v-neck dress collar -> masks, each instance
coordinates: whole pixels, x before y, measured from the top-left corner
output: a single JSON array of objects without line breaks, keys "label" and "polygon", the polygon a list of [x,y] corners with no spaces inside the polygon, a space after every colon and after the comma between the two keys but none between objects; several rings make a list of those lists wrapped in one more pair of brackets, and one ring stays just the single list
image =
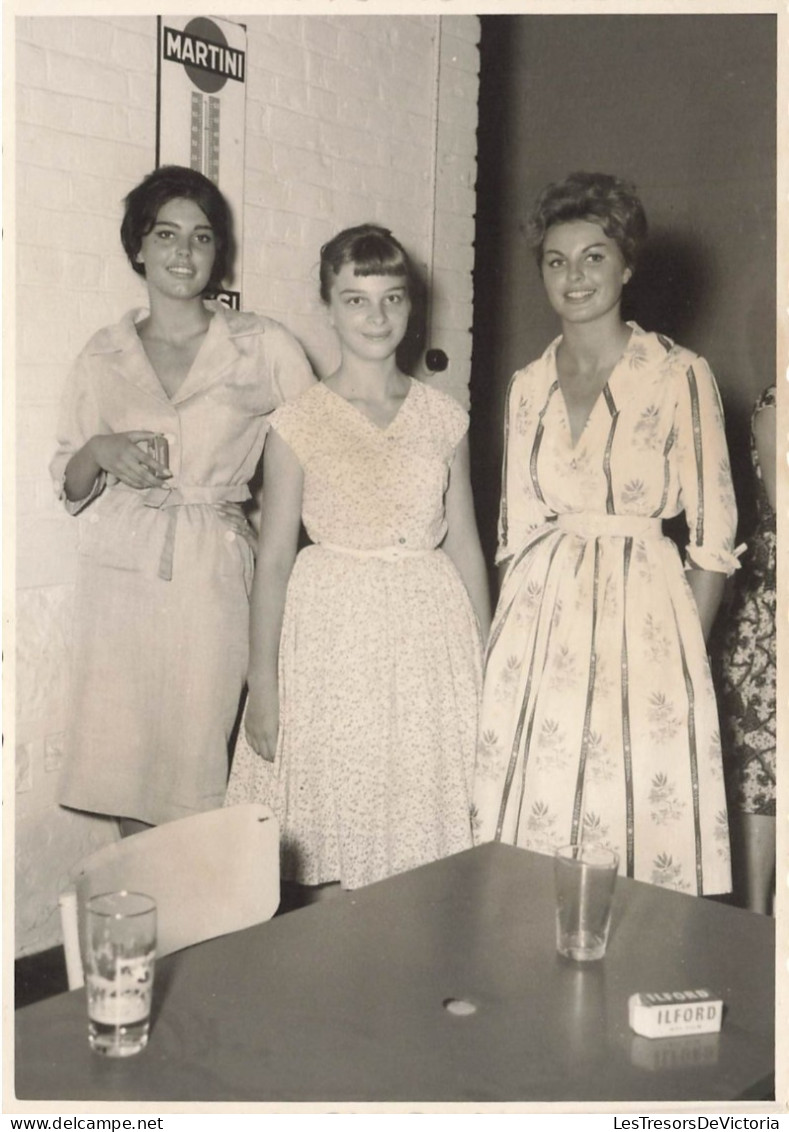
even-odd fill
[{"label": "v-neck dress collar", "polygon": [[358,408],[349,400],[334,390],[323,382],[319,383],[330,397],[335,399],[345,406],[345,410],[350,413],[375,432],[384,435],[393,431],[402,415],[409,405],[413,397],[414,379],[409,377],[407,391],[396,413],[386,426],[377,425],[368,415]]},{"label": "v-neck dress collar", "polygon": [[192,365],[182,384],[172,397],[168,396],[147,355],[137,330],[137,325],[148,316],[149,312],[145,307],[130,311],[115,325],[107,328],[95,338],[90,351],[95,354],[123,355],[122,377],[137,388],[173,406],[182,403],[207,387],[221,381],[226,373],[239,361],[240,351],[234,340],[250,333],[260,333],[254,319],[247,320],[242,317],[229,321],[220,303],[206,302],[206,309],[212,313],[211,321]]},{"label": "v-neck dress collar", "polygon": [[625,324],[631,329],[631,335],[620,356],[614,365],[608,379],[600,391],[591,409],[577,440],[573,443],[568,410],[558,377],[557,358],[558,348],[562,341],[562,335],[558,336],[550,343],[545,352],[547,367],[562,422],[566,431],[565,440],[568,451],[578,454],[603,420],[608,428],[611,417],[634,394],[634,373],[650,359],[652,351],[651,335],[642,330],[633,320]]}]

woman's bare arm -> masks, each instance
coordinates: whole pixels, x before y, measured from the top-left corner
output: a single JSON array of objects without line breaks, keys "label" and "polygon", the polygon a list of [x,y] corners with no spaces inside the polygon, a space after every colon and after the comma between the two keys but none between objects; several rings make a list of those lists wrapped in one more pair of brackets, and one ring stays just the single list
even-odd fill
[{"label": "woman's bare arm", "polygon": [[776,510],[777,480],[776,451],[777,445],[777,416],[775,407],[767,405],[756,414],[753,423],[753,432],[759,464],[765,489],[772,508]]},{"label": "woman's bare arm", "polygon": [[264,481],[259,542],[251,598],[250,621],[250,656],[248,672],[249,696],[245,720],[246,737],[255,751],[270,762],[274,760],[279,726],[278,655],[287,588],[297,553],[300,528],[303,484],[303,472],[297,457],[284,440],[272,429],[269,433],[264,448]]},{"label": "woman's bare arm", "polygon": [[447,533],[442,547],[452,560],[465,583],[485,641],[490,627],[490,601],[488,577],[477,528],[470,480],[468,440],[465,436],[457,447],[450,471],[450,478],[446,498]]}]

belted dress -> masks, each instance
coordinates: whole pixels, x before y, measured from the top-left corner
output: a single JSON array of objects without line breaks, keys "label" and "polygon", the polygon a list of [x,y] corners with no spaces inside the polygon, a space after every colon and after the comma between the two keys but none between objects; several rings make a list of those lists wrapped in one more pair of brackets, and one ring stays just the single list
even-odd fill
[{"label": "belted dress", "polygon": [[[248,605],[253,563],[252,547],[232,530],[215,506],[221,501],[242,502],[250,498],[249,483],[259,463],[271,411],[315,381],[301,346],[279,322],[251,313],[234,312],[209,301],[213,317],[191,369],[172,399],[166,394],[145,353],[135,326],[148,312],[131,310],[118,324],[100,330],[86,345],[68,376],[61,405],[57,451],[50,468],[66,510],[77,516],[78,565],[75,596],[67,750],[57,799],[65,806],[157,824],[222,805],[228,773],[228,742],[238,711],[248,657]],[[162,433],[168,440],[172,477],[163,488],[135,491],[102,471],[88,497],[72,503],[64,498],[64,472],[70,458],[92,435],[141,429]]]},{"label": "belted dress", "polygon": [[595,842],[616,851],[621,874],[689,893],[721,893],[730,889],[729,837],[716,703],[700,621],[677,544],[663,533],[662,522],[684,512],[688,528],[686,565],[729,575],[735,570],[736,511],[719,393],[705,359],[631,322],[630,341],[593,408],[582,434],[574,444],[556,369],[557,338],[539,359],[514,375],[508,392],[498,562],[507,564],[488,645],[475,782],[476,836],[481,841],[496,839],[544,853],[571,842]]},{"label": "belted dress", "polygon": [[302,516],[312,543],[299,552],[288,585],[279,653],[280,724],[275,762],[264,761],[248,746],[242,726],[235,749],[226,802],[262,801],[272,806],[280,822],[283,878],[311,885],[338,880],[349,890],[472,846],[471,799],[482,666],[482,643],[476,616],[461,576],[441,545],[447,530],[445,498],[455,451],[468,427],[468,415],[452,397],[413,379],[406,397],[389,427],[381,428],[322,382],[272,415],[272,426],[297,456],[304,474]]}]

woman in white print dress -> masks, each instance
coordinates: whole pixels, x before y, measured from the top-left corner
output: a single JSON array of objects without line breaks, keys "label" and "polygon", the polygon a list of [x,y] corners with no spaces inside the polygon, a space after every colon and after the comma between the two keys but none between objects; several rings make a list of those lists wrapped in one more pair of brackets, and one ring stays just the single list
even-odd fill
[{"label": "woman in white print dress", "polygon": [[[132,267],[147,282],[148,306],[95,333],[76,360],[65,386],[52,474],[68,511],[78,516],[78,563],[67,757],[58,800],[67,807],[119,817],[123,834],[222,805],[228,774],[228,742],[238,711],[247,665],[248,616],[253,557],[249,525],[241,507],[260,457],[270,411],[315,382],[304,352],[281,324],[257,314],[231,311],[203,297],[225,277],[232,235],[229,208],[218,188],[199,172],[176,166],[162,166],[128,194],[120,236]],[[169,469],[145,451],[145,442],[159,432],[169,439]]]},{"label": "woman in white print dress", "polygon": [[[489,623],[486,574],[475,523],[468,471],[467,414],[452,398],[401,373],[395,356],[410,319],[412,270],[403,248],[384,228],[366,224],[340,233],[321,250],[321,294],[340,342],[342,360],[336,372],[273,417],[264,460],[262,544],[253,587],[248,705],[231,772],[227,801],[264,800],[273,806],[282,826],[282,878],[309,887],[338,882],[351,889],[472,846],[471,795],[481,677],[482,641]],[[295,555],[301,517],[313,544]]]},{"label": "woman in white print dress", "polygon": [[[690,893],[721,893],[730,889],[729,840],[717,712],[705,645],[727,577],[738,566],[733,551],[736,515],[719,393],[705,359],[620,317],[621,296],[647,228],[644,212],[632,186],[608,175],[578,173],[543,190],[530,217],[529,233],[550,303],[561,319],[562,333],[538,360],[515,374],[509,387],[498,556],[504,575],[488,646],[475,791],[479,840],[497,839],[549,854],[562,843],[594,840],[617,851],[622,874]],[[684,511],[690,531],[685,570],[674,543],[662,535],[661,522]]]}]

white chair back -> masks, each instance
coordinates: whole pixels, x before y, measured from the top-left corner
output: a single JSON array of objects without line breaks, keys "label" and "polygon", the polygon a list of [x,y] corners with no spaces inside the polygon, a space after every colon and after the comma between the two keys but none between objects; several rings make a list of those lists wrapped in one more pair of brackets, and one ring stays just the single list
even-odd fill
[{"label": "white chair back", "polygon": [[157,904],[157,953],[160,957],[203,940],[235,931],[272,918],[279,904],[279,826],[271,811],[264,805],[249,803],[201,813],[147,830],[110,844],[79,862],[72,874],[72,887],[59,896],[69,988],[84,985],[83,950],[85,904],[91,896],[104,892],[121,890],[140,891],[153,897]]}]

